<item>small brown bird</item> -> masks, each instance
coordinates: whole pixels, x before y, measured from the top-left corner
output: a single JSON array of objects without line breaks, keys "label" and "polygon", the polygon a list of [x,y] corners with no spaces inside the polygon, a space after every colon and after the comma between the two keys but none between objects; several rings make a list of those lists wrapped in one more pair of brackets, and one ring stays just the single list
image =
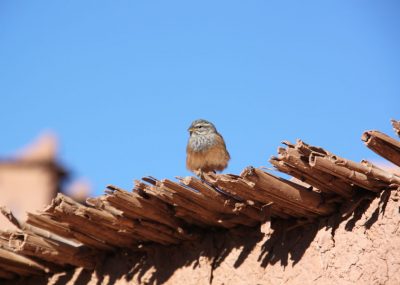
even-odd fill
[{"label": "small brown bird", "polygon": [[227,150],[223,137],[218,132],[215,127],[211,122],[201,119],[200,119],[192,122],[192,123],[188,130],[190,135],[186,151],[187,152],[186,165],[187,168],[202,178],[203,173],[221,171],[227,167],[230,156]]}]

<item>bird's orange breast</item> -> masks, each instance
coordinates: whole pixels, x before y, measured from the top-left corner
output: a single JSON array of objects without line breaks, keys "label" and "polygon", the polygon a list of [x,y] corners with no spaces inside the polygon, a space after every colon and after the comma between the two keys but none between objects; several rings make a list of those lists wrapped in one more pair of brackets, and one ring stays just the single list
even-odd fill
[{"label": "bird's orange breast", "polygon": [[208,149],[201,151],[193,151],[188,144],[187,149],[187,153],[186,166],[189,170],[194,171],[201,170],[205,172],[216,171],[221,171],[227,167],[230,157],[222,137],[218,136],[216,138],[216,143]]}]

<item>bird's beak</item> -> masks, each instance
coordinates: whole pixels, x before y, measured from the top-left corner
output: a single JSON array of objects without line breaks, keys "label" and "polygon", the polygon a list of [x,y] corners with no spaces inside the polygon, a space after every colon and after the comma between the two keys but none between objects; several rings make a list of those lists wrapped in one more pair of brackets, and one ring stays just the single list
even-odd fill
[{"label": "bird's beak", "polygon": [[193,127],[189,128],[188,130],[191,136],[192,132],[193,134],[194,129]]}]

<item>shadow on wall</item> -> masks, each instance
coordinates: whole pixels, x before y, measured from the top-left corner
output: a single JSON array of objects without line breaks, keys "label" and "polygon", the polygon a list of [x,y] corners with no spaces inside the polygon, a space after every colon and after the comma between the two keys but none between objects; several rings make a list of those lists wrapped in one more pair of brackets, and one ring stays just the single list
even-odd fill
[{"label": "shadow on wall", "polygon": [[[105,256],[103,260],[94,271],[82,270],[71,270],[56,277],[51,284],[61,285],[72,284],[97,284],[116,284],[120,280],[136,283],[147,284],[163,284],[181,268],[190,268],[194,275],[196,271],[207,270],[210,284],[213,279],[213,271],[219,267],[234,250],[238,252],[233,263],[233,268],[239,268],[250,255],[254,256],[254,251],[258,254],[257,263],[262,268],[266,268],[271,265],[279,264],[283,267],[289,265],[294,266],[300,261],[320,230],[328,230],[334,239],[335,231],[343,221],[346,231],[352,231],[357,221],[359,221],[372,202],[377,196],[369,191],[361,193],[342,207],[337,214],[316,221],[301,224],[294,220],[273,219],[262,226],[262,231],[258,228],[237,228],[227,231],[214,231],[209,229],[202,233],[200,240],[189,242],[176,246],[149,245],[142,248],[142,251],[121,251]],[[379,204],[363,225],[368,230],[378,219],[379,215],[384,212],[391,193],[389,189],[379,194]],[[36,284],[47,284],[48,280],[41,277],[30,279]]]}]

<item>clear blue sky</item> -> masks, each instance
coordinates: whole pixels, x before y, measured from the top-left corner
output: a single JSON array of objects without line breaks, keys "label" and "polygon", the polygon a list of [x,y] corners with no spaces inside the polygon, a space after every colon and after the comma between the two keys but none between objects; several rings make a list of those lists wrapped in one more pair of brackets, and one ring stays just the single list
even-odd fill
[{"label": "clear blue sky", "polygon": [[150,174],[159,178],[189,175],[185,165],[185,148],[188,136],[187,128],[193,119],[203,118],[213,121],[226,140],[232,159],[227,172],[238,173],[247,165],[268,166],[269,157],[275,154],[280,141],[300,138],[311,144],[322,146],[338,154],[355,160],[377,158],[360,141],[361,132],[368,129],[378,129],[392,135],[389,119],[400,118],[400,1],[107,1],[10,1],[0,1],[0,156],[6,156],[28,143],[43,130],[52,130],[58,134],[61,142],[60,161],[71,170],[75,178],[85,177],[91,181],[96,194],[100,194],[108,183],[130,188],[134,179]]}]

